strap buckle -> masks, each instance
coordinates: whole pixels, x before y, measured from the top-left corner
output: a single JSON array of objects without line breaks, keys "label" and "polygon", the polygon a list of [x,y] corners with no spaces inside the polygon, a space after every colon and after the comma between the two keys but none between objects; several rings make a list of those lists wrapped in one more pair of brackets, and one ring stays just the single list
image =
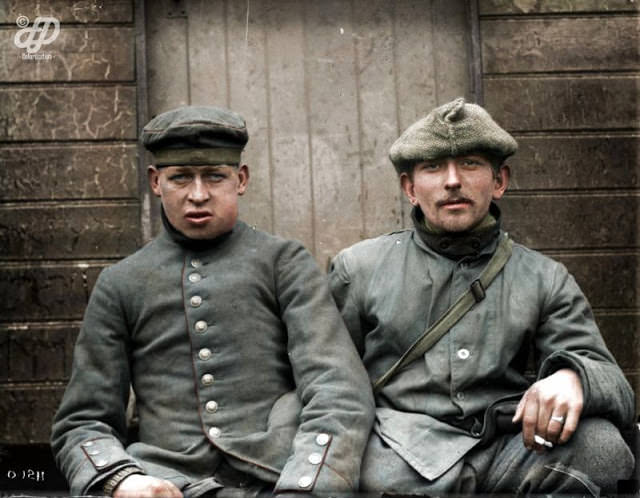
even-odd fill
[{"label": "strap buckle", "polygon": [[486,297],[486,293],[484,287],[482,283],[478,278],[471,283],[470,289],[475,299],[476,303],[478,303]]}]

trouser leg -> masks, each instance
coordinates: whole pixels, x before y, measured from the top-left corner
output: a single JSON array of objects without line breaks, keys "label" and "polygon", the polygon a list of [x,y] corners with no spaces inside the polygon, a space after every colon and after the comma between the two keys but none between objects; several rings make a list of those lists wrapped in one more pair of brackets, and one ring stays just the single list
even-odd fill
[{"label": "trouser leg", "polygon": [[568,443],[540,453],[527,450],[523,445],[521,433],[512,437],[497,454],[479,485],[478,491],[484,493],[503,493],[532,494],[559,493],[599,496],[600,490],[604,492],[615,492],[618,480],[628,478],[633,470],[634,459],[616,427],[604,419],[588,418],[580,421],[578,428]]}]

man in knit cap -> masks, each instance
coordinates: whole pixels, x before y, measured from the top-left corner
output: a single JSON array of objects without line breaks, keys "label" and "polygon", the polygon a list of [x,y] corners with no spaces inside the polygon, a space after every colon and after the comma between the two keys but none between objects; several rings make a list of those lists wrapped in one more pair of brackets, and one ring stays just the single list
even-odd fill
[{"label": "man in knit cap", "polygon": [[[238,220],[238,199],[247,189],[250,169],[240,161],[248,136],[244,120],[234,112],[214,107],[184,107],[158,115],[142,131],[143,144],[153,154],[153,165],[148,168],[151,189],[161,200],[164,231],[153,241],[129,257],[102,272],[94,288],[75,349],[73,372],[54,423],[51,441],[58,465],[69,481],[72,495],[98,494],[123,498],[251,497],[261,494],[306,496],[347,493],[357,489],[361,459],[375,411],[368,378],[331,297],[325,277],[301,244],[266,234]],[[136,395],[139,423],[137,440],[128,440],[125,414],[130,383]]]},{"label": "man in knit cap", "polygon": [[[633,457],[617,429],[632,423],[634,408],[633,392],[603,341],[586,298],[562,264],[513,242],[500,227],[500,211],[495,203],[507,189],[510,173],[505,160],[517,151],[517,142],[479,106],[458,99],[433,110],[429,115],[409,127],[391,147],[390,157],[399,175],[401,187],[412,205],[413,228],[364,241],[342,251],[332,262],[331,289],[375,387],[377,418],[362,464],[362,490],[408,495],[440,495],[448,493],[573,493],[596,497],[601,490],[615,492],[618,479],[627,479],[633,468]],[[530,354],[536,357],[536,381],[532,381],[524,374]]]}]

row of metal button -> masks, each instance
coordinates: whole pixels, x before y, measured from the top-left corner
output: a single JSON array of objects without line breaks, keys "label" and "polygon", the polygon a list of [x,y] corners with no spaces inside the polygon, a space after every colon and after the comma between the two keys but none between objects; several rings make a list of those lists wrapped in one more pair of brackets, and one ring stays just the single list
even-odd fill
[{"label": "row of metal button", "polygon": [[[212,356],[212,351],[207,348],[201,348],[198,353],[198,358],[203,361],[209,360]],[[205,410],[209,413],[216,413],[219,406],[217,402],[213,400],[208,400],[205,405]],[[198,320],[194,326],[195,332],[200,333],[204,333],[208,327],[208,323],[203,320]],[[201,382],[203,386],[211,386],[214,382],[214,375],[207,373],[201,377]],[[189,302],[192,307],[196,308],[202,305],[203,301],[202,296],[195,295],[190,298]],[[208,431],[209,436],[214,439],[220,437],[222,433],[221,429],[217,427],[210,427]],[[199,273],[195,272],[188,275],[188,280],[192,283],[196,283],[202,281],[202,277]],[[202,267],[202,261],[198,259],[192,259],[190,265],[195,269]]]},{"label": "row of metal button", "polygon": [[[307,488],[312,485],[313,481],[312,477],[308,475],[304,475],[298,479],[298,486],[301,488]],[[330,440],[330,436],[325,433],[321,433],[316,436],[315,441],[317,445],[322,447],[327,445]],[[322,454],[317,452],[312,452],[307,459],[310,464],[315,465],[319,465],[322,461]]]}]

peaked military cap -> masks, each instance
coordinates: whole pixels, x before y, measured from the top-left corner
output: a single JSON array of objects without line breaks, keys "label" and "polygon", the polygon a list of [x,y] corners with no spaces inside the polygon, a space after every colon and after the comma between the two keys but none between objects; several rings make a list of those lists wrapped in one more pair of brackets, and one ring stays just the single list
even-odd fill
[{"label": "peaked military cap", "polygon": [[142,130],[142,143],[153,155],[154,164],[159,167],[173,165],[209,165],[224,164],[235,165],[240,163],[241,152],[249,139],[244,118],[233,111],[213,106],[187,106],[165,112],[155,117]]},{"label": "peaked military cap", "polygon": [[458,98],[453,101],[434,109],[428,115],[407,128],[391,147],[389,157],[398,173],[405,172],[417,162],[427,161],[449,156],[453,157],[474,152],[486,152],[503,160],[515,153],[518,146],[516,140],[495,122],[487,111],[478,105],[465,102],[464,98]]}]

